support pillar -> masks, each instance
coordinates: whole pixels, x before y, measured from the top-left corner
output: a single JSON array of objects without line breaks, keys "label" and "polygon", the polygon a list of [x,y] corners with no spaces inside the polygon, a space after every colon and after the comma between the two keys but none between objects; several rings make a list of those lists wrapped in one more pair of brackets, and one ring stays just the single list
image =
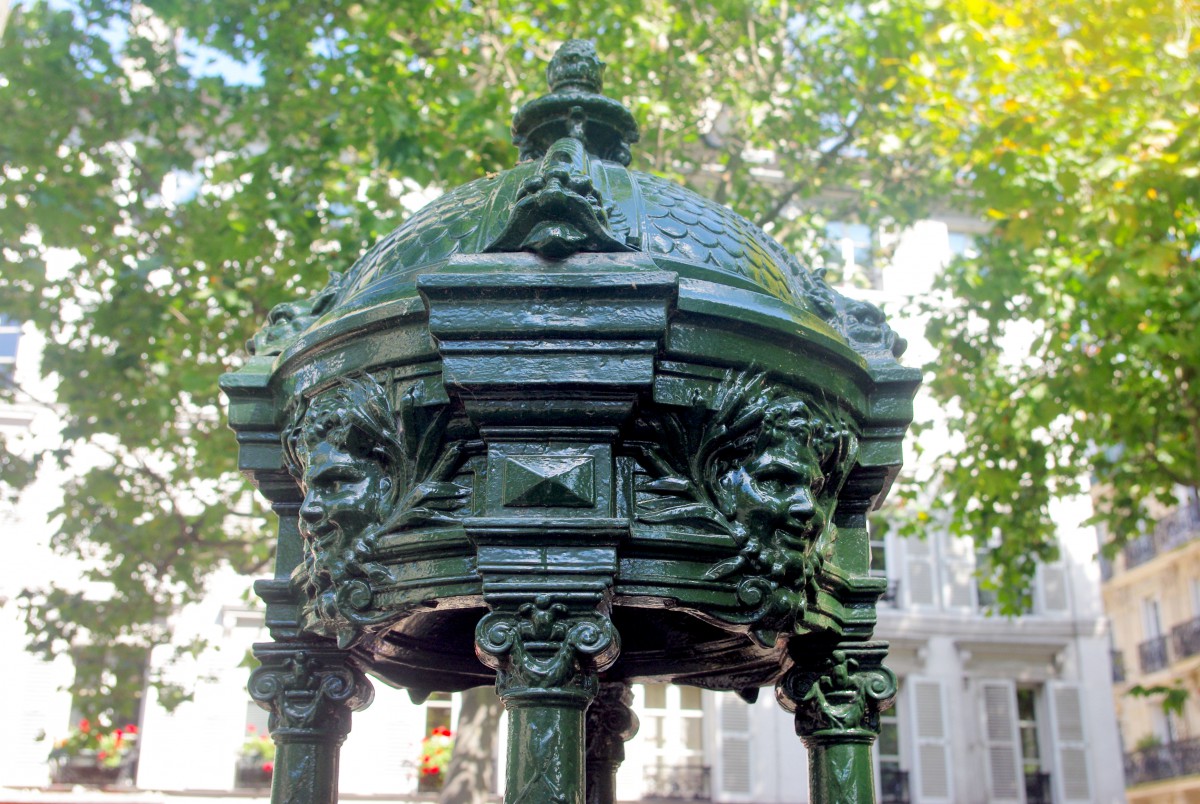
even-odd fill
[{"label": "support pillar", "polygon": [[314,641],[262,643],[255,645],[254,652],[262,665],[252,673],[249,685],[250,695],[259,705],[270,712],[270,731],[277,745],[272,784],[272,804],[334,804],[337,800],[340,747],[350,730],[352,711],[364,709],[373,700],[373,688],[359,669],[348,661],[348,653],[337,649],[332,643]]},{"label": "support pillar", "polygon": [[797,663],[777,685],[777,697],[784,708],[795,713],[795,729],[809,751],[810,799],[814,804],[875,804],[873,767],[870,749],[879,732],[879,712],[891,706],[897,690],[896,675],[882,664],[888,647],[886,642],[841,643],[832,652],[820,652],[821,659],[813,661],[810,654],[793,658]]},{"label": "support pillar", "polygon": [[613,663],[620,649],[617,633],[606,613],[594,608],[579,610],[568,595],[541,594],[513,609],[494,610],[481,620],[476,630],[476,651],[481,661],[497,670],[497,691],[509,712],[506,804],[542,804],[546,802],[584,804],[585,782],[584,741],[585,730],[584,713],[598,690],[598,671]]},{"label": "support pillar", "polygon": [[624,743],[637,734],[639,722],[631,707],[633,697],[631,685],[623,682],[601,683],[599,691],[586,713],[586,804],[616,804],[616,774],[625,757]]}]

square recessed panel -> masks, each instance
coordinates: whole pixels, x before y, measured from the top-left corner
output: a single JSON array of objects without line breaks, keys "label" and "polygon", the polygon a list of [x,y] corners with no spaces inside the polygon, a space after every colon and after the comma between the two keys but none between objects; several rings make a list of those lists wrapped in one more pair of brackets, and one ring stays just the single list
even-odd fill
[{"label": "square recessed panel", "polygon": [[547,507],[592,508],[596,502],[594,461],[592,455],[568,454],[505,455],[503,466],[503,486],[501,504],[505,507]]}]

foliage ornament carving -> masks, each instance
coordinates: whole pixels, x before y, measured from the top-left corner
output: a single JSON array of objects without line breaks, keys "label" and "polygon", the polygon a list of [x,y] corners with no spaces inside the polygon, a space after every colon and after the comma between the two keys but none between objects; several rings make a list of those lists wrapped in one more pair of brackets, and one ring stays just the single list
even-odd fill
[{"label": "foliage ornament carving", "polygon": [[536,689],[578,688],[589,697],[595,694],[596,672],[612,664],[619,652],[619,637],[610,620],[598,611],[574,611],[565,603],[543,594],[511,611],[500,610],[491,612],[482,618],[476,629],[476,653],[482,662],[498,671],[497,685],[502,692]]},{"label": "foliage ornament carving", "polygon": [[886,650],[880,643],[866,643],[861,649],[847,648],[834,650],[820,667],[814,668],[797,667],[788,672],[777,688],[777,696],[784,708],[796,714],[796,732],[806,738],[836,737],[840,740],[850,736],[872,741],[879,731],[879,713],[892,705],[898,687],[895,673],[881,663]]},{"label": "foliage ornament carving", "polygon": [[773,645],[780,631],[794,626],[815,596],[823,559],[822,548],[830,545],[836,534],[832,519],[838,495],[857,454],[857,440],[842,417],[812,402],[767,383],[765,375],[728,375],[718,388],[711,411],[699,402],[685,412],[670,411],[641,421],[649,438],[641,445],[651,476],[638,484],[637,521],[649,524],[693,527],[730,536],[739,547],[738,553],[712,566],[705,576],[710,579],[738,578],[738,597],[745,611],[718,615],[727,621],[750,625],[750,633],[761,645]]},{"label": "foliage ornament carving", "polygon": [[348,647],[361,636],[363,628],[398,618],[405,612],[372,610],[374,588],[396,582],[391,569],[375,560],[376,544],[381,535],[414,526],[442,525],[454,522],[457,513],[466,503],[471,490],[451,480],[461,457],[462,442],[443,443],[449,411],[446,406],[425,407],[419,389],[410,389],[401,396],[398,415],[393,410],[387,391],[370,375],[343,378],[294,413],[283,437],[289,468],[305,492],[298,523],[305,542],[304,561],[292,579],[307,598],[306,612],[316,621],[308,630],[337,637],[340,648]]},{"label": "foliage ornament carving", "polygon": [[273,655],[259,656],[265,663],[252,673],[248,688],[251,696],[259,705],[270,712],[270,731],[283,737],[302,737],[307,733],[343,736],[350,730],[350,711],[366,708],[373,700],[373,689],[361,671],[346,662],[345,656],[319,649],[291,651],[278,663]]}]

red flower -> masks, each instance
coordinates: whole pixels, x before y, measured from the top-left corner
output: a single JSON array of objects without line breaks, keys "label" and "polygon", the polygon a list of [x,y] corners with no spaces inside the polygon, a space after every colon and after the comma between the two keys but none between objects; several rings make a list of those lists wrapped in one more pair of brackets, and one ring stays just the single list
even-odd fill
[{"label": "red flower", "polygon": [[125,733],[132,735],[136,735],[138,732],[137,726],[134,724],[128,724],[125,728]]},{"label": "red flower", "polygon": [[107,758],[107,752],[103,751],[100,751],[97,756],[101,760],[103,760]]},{"label": "red flower", "polygon": [[250,733],[255,733],[256,731],[256,726],[252,724],[251,724],[247,726],[247,732]]},{"label": "red flower", "polygon": [[435,727],[432,732],[433,735],[449,737],[453,735],[449,728],[445,727]]},{"label": "red flower", "polygon": [[91,725],[89,720],[85,718],[79,722],[79,730],[84,733],[90,732]]},{"label": "red flower", "polygon": [[268,773],[273,773],[273,762],[264,762],[262,765],[262,771]]}]

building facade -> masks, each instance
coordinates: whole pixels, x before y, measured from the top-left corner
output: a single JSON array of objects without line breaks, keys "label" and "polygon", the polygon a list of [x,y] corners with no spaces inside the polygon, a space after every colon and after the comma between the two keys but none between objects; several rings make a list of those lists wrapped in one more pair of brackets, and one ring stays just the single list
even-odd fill
[{"label": "building facade", "polygon": [[[1103,562],[1103,599],[1112,622],[1113,696],[1122,735],[1129,802],[1200,802],[1200,502],[1194,489],[1180,490],[1177,507],[1163,512],[1152,529],[1127,544],[1111,562]],[[1129,694],[1135,687],[1151,690],[1181,689],[1187,696],[1178,712],[1163,709],[1163,694],[1139,696]]]}]

